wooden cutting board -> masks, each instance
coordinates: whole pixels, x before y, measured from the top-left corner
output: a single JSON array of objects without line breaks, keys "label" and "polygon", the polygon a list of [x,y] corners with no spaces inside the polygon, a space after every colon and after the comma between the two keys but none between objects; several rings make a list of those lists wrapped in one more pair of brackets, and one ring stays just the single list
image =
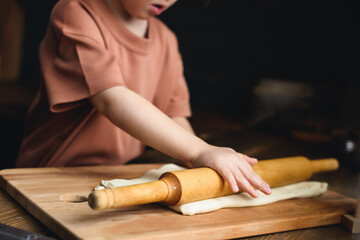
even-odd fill
[{"label": "wooden cutting board", "polygon": [[296,199],[283,201],[264,206],[244,208],[232,208],[219,210],[211,213],[189,216],[184,216],[169,209],[159,204],[152,204],[100,211],[95,211],[89,208],[86,202],[71,202],[70,200],[76,200],[76,196],[87,196],[96,185],[103,179],[126,178],[133,178],[141,176],[144,172],[152,168],[160,168],[160,164],[142,164],[138,165],[91,167],[55,168],[9,169],[0,171],[1,179],[1,187],[33,215],[62,239],[172,239],[224,239],[244,237],[264,234],[340,223],[342,214],[354,212],[356,200],[330,191],[320,197],[305,199]]}]

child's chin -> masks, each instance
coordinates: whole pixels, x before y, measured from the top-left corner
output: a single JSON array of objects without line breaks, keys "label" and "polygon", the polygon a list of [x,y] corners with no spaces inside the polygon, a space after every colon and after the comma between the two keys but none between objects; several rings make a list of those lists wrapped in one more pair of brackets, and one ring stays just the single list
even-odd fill
[{"label": "child's chin", "polygon": [[133,16],[131,17],[141,20],[147,20],[152,17],[154,16],[154,14],[148,13],[149,14],[144,14]]}]

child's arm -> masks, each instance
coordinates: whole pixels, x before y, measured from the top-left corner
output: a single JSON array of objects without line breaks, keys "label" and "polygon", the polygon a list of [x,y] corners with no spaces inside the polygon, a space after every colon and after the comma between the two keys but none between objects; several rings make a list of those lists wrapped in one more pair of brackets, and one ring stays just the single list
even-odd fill
[{"label": "child's arm", "polygon": [[114,87],[103,91],[90,98],[90,100],[97,110],[103,114],[119,127],[144,143],[168,155],[186,162],[190,162],[192,166],[197,167],[206,166],[214,169],[225,178],[234,192],[238,192],[238,186],[252,196],[257,198],[258,194],[252,186],[261,190],[267,194],[271,193],[269,186],[253,171],[249,163],[254,164],[256,160],[252,159],[233,150],[228,148],[222,148],[210,145],[194,135],[172,120],[141,96],[130,90],[124,87]]},{"label": "child's arm", "polygon": [[184,117],[171,117],[171,119],[186,130],[191,133],[195,135],[195,133],[191,125],[188,120]]}]

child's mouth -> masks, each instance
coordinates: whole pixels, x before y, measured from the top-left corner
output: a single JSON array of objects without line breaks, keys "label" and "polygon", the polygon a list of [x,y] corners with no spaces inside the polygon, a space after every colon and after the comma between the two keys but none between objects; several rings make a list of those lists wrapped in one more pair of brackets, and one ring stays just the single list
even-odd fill
[{"label": "child's mouth", "polygon": [[159,4],[152,4],[150,9],[151,9],[152,12],[156,15],[160,15],[162,12],[164,8],[165,7]]}]

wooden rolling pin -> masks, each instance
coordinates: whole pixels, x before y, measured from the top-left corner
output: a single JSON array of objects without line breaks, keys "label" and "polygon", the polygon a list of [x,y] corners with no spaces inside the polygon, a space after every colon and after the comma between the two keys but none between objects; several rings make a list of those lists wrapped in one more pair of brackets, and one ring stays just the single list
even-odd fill
[{"label": "wooden rolling pin", "polygon": [[[202,167],[204,168],[196,168],[164,173],[157,181],[146,183],[109,189],[99,190],[94,191],[89,195],[88,202],[91,208],[98,210],[102,209],[115,208],[157,202],[162,202],[169,205],[178,205],[201,200],[233,194],[227,182],[214,170],[210,168]],[[309,161],[306,157],[298,156],[300,157],[294,157],[260,161],[253,167],[254,171],[272,187],[277,187],[307,180],[315,173],[336,170],[338,167],[338,161],[334,158]]]}]

